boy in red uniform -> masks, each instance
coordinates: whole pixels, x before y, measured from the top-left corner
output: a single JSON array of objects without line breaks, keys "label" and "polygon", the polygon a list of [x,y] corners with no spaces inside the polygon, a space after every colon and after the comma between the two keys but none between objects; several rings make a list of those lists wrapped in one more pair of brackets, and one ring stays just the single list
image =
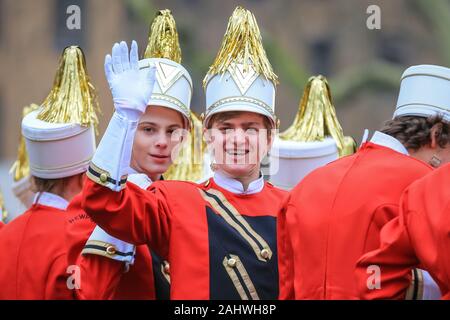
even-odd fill
[{"label": "boy in red uniform", "polygon": [[[238,7],[231,17],[221,49],[205,80],[207,107],[204,123],[209,130],[205,133],[207,142],[214,156],[215,176],[202,184],[174,181],[159,181],[152,184],[149,191],[144,191],[131,184],[126,184],[126,168],[130,162],[129,150],[131,145],[127,137],[132,135],[133,125],[146,109],[151,90],[119,94],[112,88],[116,111],[93,159],[88,175],[90,179],[83,191],[83,208],[100,226],[113,235],[135,244],[147,244],[162,257],[170,262],[171,299],[275,299],[278,293],[277,251],[276,246],[276,215],[285,192],[265,183],[260,172],[260,162],[269,149],[271,142],[271,129],[275,128],[274,99],[276,77],[266,57],[254,16],[248,10]],[[134,55],[123,49],[124,56],[112,58],[113,65],[107,67],[114,73],[118,84],[123,79],[138,77]],[[111,159],[111,155],[117,155],[117,159]]]},{"label": "boy in red uniform", "polygon": [[[439,74],[446,72],[445,68],[434,66],[417,66],[406,70],[402,78],[400,93],[394,119],[388,122],[381,132],[376,131],[370,141],[365,141],[357,153],[351,156],[343,158],[316,170],[310,174],[291,192],[290,197],[279,219],[280,299],[358,299],[358,292],[354,277],[354,270],[357,260],[365,253],[379,247],[379,231],[383,225],[398,215],[398,202],[404,189],[414,181],[431,172],[433,166],[438,167],[441,162],[448,161],[449,146],[445,142],[448,123],[437,114],[450,103],[439,101],[436,97],[448,95],[450,85],[439,81]],[[426,285],[429,291],[436,287],[429,276]],[[416,90],[424,86],[426,90]]]},{"label": "boy in red uniform", "polygon": [[22,121],[22,130],[29,156],[30,171],[34,188],[38,192],[31,208],[4,227],[0,235],[0,260],[4,262],[0,271],[0,299],[71,299],[74,295],[68,283],[67,264],[67,253],[65,242],[66,209],[69,202],[81,190],[86,170],[95,150],[95,132],[94,127],[97,123],[95,110],[98,106],[95,98],[94,89],[86,74],[84,56],[79,47],[71,46],[64,50],[52,90],[39,109],[28,114]]},{"label": "boy in red uniform", "polygon": [[[170,133],[178,129],[187,129],[189,121],[189,111],[192,92],[192,81],[188,72],[180,65],[181,55],[175,21],[169,10],[161,10],[157,15],[152,24],[149,36],[149,43],[144,55],[145,59],[138,62],[142,69],[148,68],[149,64],[156,64],[158,68],[156,80],[151,99],[145,113],[140,117],[133,143],[131,166],[135,173],[128,175],[128,182],[132,183],[143,190],[147,190],[153,181],[159,180],[172,163],[170,155],[179,142],[171,139]],[[68,209],[70,214],[67,225],[69,252],[69,263],[79,266],[81,279],[80,286],[76,291],[77,299],[169,299],[169,286],[168,261],[163,261],[145,244],[136,247],[109,235],[94,223],[81,208],[81,194],[72,201]],[[151,91],[152,84],[149,80],[147,86]],[[169,72],[174,70],[181,74],[176,78],[177,74]],[[172,81],[173,83],[169,88],[164,86]],[[112,86],[112,76],[107,79]],[[180,104],[172,103],[177,100]]]},{"label": "boy in red uniform", "polygon": [[[442,299],[450,299],[450,257],[449,253],[450,241],[450,189],[449,185],[450,177],[450,165],[449,163],[411,185],[404,193],[400,202],[400,212],[399,217],[386,224],[381,231],[380,238],[381,245],[379,249],[369,252],[359,260],[356,271],[361,298],[368,299],[400,299],[404,298],[410,277],[410,269],[419,266],[429,271],[431,275],[437,282],[442,293]],[[368,269],[371,265],[379,267],[378,287],[368,285]]]}]

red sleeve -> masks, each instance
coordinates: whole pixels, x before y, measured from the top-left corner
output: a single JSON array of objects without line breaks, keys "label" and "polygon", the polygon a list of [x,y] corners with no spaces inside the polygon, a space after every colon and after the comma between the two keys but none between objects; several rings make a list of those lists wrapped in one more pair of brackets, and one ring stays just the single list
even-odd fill
[{"label": "red sleeve", "polygon": [[[389,222],[382,228],[380,235],[380,248],[367,253],[357,262],[356,271],[357,286],[362,299],[404,299],[407,290],[411,282],[411,270],[418,265],[418,261],[411,246],[409,236],[405,227],[404,216],[400,211],[400,215]],[[376,286],[374,281],[379,281],[379,286]],[[380,271],[377,277],[376,267]]]},{"label": "red sleeve", "polygon": [[124,264],[123,262],[110,259],[96,255],[80,255],[77,264],[80,269],[80,286],[76,291],[75,289],[77,299],[84,300],[109,300],[113,299],[117,288],[124,272]]},{"label": "red sleeve", "polygon": [[147,190],[143,190],[130,182],[121,192],[116,192],[87,179],[82,192],[82,207],[100,227],[110,234],[115,237],[136,245],[147,244],[161,256],[168,256],[168,244],[171,212],[166,198],[166,194],[164,186],[156,182]]},{"label": "red sleeve", "polygon": [[293,251],[287,225],[287,214],[289,214],[288,205],[289,197],[284,202],[277,219],[277,235],[278,257],[279,279],[279,300],[286,300],[295,299],[294,284],[294,270]]},{"label": "red sleeve", "polygon": [[47,280],[45,284],[45,292],[44,296],[46,300],[70,300],[74,299],[74,292],[68,287],[67,282],[68,277],[67,270],[67,258],[65,254],[59,256],[54,260],[49,269]]}]

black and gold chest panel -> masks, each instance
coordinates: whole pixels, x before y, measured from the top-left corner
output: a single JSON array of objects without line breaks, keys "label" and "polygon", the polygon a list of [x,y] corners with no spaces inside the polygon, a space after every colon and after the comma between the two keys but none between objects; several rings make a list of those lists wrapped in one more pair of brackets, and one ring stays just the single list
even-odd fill
[{"label": "black and gold chest panel", "polygon": [[240,299],[245,300],[278,299],[278,271],[276,245],[276,218],[272,216],[243,216],[237,210],[225,197],[222,193],[214,189],[200,191],[203,197],[207,201],[206,212],[208,226],[210,285],[210,299]]},{"label": "black and gold chest panel", "polygon": [[155,290],[155,296],[156,300],[170,300],[170,278],[169,265],[167,261],[165,261],[152,250],[150,249],[152,260],[153,273]]}]

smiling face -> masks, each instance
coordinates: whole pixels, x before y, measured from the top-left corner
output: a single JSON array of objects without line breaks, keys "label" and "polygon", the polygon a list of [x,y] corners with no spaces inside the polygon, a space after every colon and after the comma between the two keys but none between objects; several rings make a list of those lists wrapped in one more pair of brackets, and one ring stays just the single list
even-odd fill
[{"label": "smiling face", "polygon": [[247,177],[251,175],[259,176],[260,166],[261,161],[268,151],[271,145],[270,124],[269,120],[263,116],[252,112],[227,112],[212,117],[210,121],[210,127],[205,134],[209,146],[212,150],[217,170],[221,171],[233,178]]},{"label": "smiling face", "polygon": [[176,155],[182,139],[182,133],[185,123],[182,114],[166,107],[156,106],[149,106],[140,119],[134,140],[132,152],[131,167],[138,172],[147,174],[153,180],[157,180],[169,167],[172,163],[173,159],[172,155]]}]

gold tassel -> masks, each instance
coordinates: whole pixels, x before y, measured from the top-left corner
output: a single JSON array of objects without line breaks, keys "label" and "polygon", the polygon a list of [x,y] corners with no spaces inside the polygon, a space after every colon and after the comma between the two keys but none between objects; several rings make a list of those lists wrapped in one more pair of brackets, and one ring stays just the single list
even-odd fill
[{"label": "gold tassel", "polygon": [[[29,160],[28,155],[26,149],[26,145],[25,140],[22,134],[20,134],[19,144],[18,149],[17,156],[17,160],[13,164],[9,172],[11,174],[13,174],[13,180],[16,182],[30,175]],[[38,110],[39,106],[35,104],[33,104],[24,107],[22,113],[22,119],[27,115],[33,111]]]},{"label": "gold tassel", "polygon": [[42,110],[38,115],[38,119],[51,123],[73,123],[85,126],[94,126],[97,134],[98,119],[96,113],[100,111],[95,90],[87,74],[85,60],[82,50],[76,46],[70,46],[65,49],[60,59],[59,67],[56,74],[52,90],[42,104]]},{"label": "gold tassel", "polygon": [[320,75],[309,79],[300,102],[299,109],[292,125],[285,131],[279,134],[280,139],[303,142],[322,141],[328,136],[332,136],[336,143],[339,151],[340,156],[348,155],[354,153],[356,146],[351,137],[344,137],[343,130],[337,118],[336,112],[332,102],[331,93],[328,82],[325,77]]},{"label": "gold tassel", "polygon": [[170,180],[177,180],[197,182],[203,178],[204,166],[204,155],[206,151],[206,144],[203,139],[203,129],[202,122],[198,116],[192,112],[190,113],[191,123],[190,134],[181,149],[176,163],[173,164],[164,175],[165,179]]},{"label": "gold tassel", "polygon": [[244,65],[244,73],[251,66],[259,74],[276,84],[278,83],[278,77],[273,71],[272,67],[268,59],[262,44],[262,38],[255,17],[250,11],[238,6],[234,11],[229,20],[227,28],[219,51],[215,59],[203,81],[203,86],[205,87],[208,79],[215,75],[225,73],[230,66],[234,63],[239,63]]},{"label": "gold tassel", "polygon": [[170,10],[166,9],[158,11],[155,18],[152,23],[150,28],[147,47],[144,54],[144,58],[165,58],[181,64],[181,51],[179,43],[178,34],[175,21]]}]

